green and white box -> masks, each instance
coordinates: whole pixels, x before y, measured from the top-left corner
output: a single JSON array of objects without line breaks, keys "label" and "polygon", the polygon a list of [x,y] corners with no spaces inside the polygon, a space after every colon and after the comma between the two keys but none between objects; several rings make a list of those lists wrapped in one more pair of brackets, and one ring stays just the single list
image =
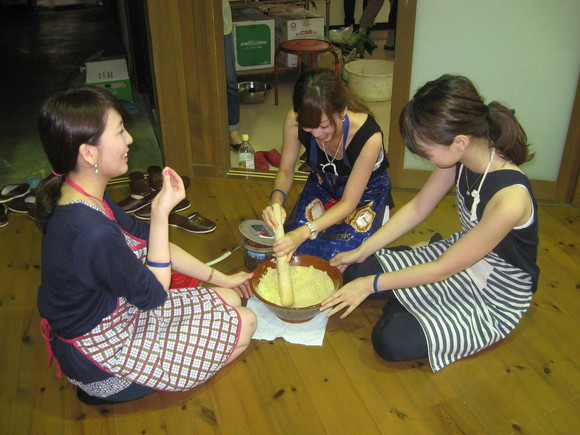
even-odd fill
[{"label": "green and white box", "polygon": [[132,89],[128,72],[126,60],[124,59],[118,59],[95,61],[86,63],[86,75],[85,84],[102,87],[121,100],[133,101]]},{"label": "green and white box", "polygon": [[240,71],[272,67],[274,63],[274,22],[273,18],[258,10],[249,8],[243,9],[232,9],[232,16],[234,27],[234,41],[236,64],[236,71]]}]

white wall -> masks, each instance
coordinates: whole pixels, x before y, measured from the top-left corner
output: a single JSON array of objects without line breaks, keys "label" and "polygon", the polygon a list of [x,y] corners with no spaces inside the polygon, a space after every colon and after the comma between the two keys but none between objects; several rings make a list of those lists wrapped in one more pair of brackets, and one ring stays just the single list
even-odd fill
[{"label": "white wall", "polygon": [[[514,109],[527,134],[535,158],[522,167],[530,178],[555,181],[557,177],[569,123],[571,111],[580,71],[580,0],[417,0],[417,9],[411,87],[411,96],[424,83],[446,73],[465,75],[474,81],[486,102],[497,100]],[[432,166],[407,151],[405,158],[405,169],[426,169]]]}]

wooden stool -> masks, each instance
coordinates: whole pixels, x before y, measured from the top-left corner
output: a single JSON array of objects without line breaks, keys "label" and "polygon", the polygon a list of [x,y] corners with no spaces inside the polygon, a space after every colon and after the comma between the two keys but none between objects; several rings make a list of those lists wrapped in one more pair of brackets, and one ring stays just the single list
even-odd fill
[{"label": "wooden stool", "polygon": [[283,52],[291,54],[295,54],[298,56],[297,60],[298,76],[301,72],[302,55],[311,55],[310,67],[314,67],[314,62],[315,56],[324,53],[329,52],[333,54],[335,59],[335,72],[337,76],[339,73],[339,59],[337,53],[335,52],[331,43],[322,40],[312,39],[294,39],[292,40],[284,41],[277,47],[274,58],[275,66],[275,105],[278,105],[278,81],[279,65],[278,61],[279,53]]}]

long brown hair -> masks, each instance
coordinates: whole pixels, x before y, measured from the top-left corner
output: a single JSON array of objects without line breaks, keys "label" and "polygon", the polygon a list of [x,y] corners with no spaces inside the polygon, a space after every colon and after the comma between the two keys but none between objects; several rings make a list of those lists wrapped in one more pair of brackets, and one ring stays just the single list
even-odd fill
[{"label": "long brown hair", "polygon": [[293,108],[297,115],[297,120],[300,128],[317,128],[320,124],[323,114],[327,116],[332,126],[336,129],[335,114],[340,114],[347,108],[353,112],[364,113],[371,113],[367,105],[351,93],[344,85],[343,81],[331,69],[316,68],[303,71],[295,84],[293,94]]},{"label": "long brown hair", "polygon": [[105,128],[109,109],[117,111],[123,117],[126,112],[121,102],[104,89],[97,87],[89,86],[62,91],[48,98],[42,105],[38,121],[40,137],[47,157],[53,169],[53,174],[44,179],[38,186],[36,194],[36,223],[44,234],[47,223],[60,196],[60,189],[67,173],[75,169],[80,146],[84,144],[98,145]]},{"label": "long brown hair", "polygon": [[410,151],[425,158],[429,158],[428,147],[419,145],[418,141],[424,144],[437,144],[449,146],[457,135],[468,135],[489,140],[500,154],[518,166],[532,159],[534,155],[529,153],[526,133],[515,116],[515,112],[496,101],[486,104],[471,81],[465,77],[446,74],[422,86],[404,108],[399,119],[400,130],[405,144]]}]

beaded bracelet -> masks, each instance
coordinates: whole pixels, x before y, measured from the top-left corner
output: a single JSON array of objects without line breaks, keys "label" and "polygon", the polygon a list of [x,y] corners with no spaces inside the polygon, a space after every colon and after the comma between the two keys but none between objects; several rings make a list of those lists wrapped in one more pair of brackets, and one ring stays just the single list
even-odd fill
[{"label": "beaded bracelet", "polygon": [[271,203],[272,201],[272,195],[276,192],[277,192],[281,193],[283,197],[283,201],[282,205],[284,205],[286,201],[287,197],[285,192],[283,190],[279,189],[274,189],[270,194],[270,195],[269,199]]},{"label": "beaded bracelet", "polygon": [[153,267],[160,268],[164,268],[168,267],[172,265],[172,263],[171,261],[164,263],[157,262],[153,262],[147,259],[146,262],[147,265]]},{"label": "beaded bracelet", "polygon": [[210,274],[206,282],[209,283],[211,283],[211,281],[214,275],[215,269],[213,268],[211,268]]},{"label": "beaded bracelet", "polygon": [[375,293],[379,293],[378,286],[378,281],[379,277],[383,274],[380,273],[378,275],[377,273],[374,279],[373,285],[373,289]]}]

